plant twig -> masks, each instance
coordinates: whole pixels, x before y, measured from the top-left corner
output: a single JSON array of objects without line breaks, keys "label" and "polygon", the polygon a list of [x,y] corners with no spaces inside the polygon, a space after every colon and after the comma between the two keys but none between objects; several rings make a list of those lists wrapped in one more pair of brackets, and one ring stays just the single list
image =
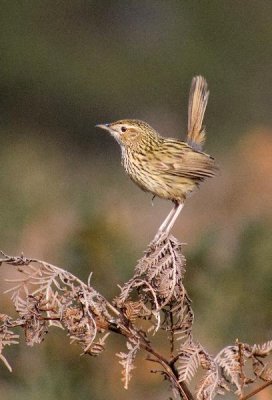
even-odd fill
[{"label": "plant twig", "polygon": [[267,382],[261,386],[250,393],[241,398],[240,400],[246,400],[250,399],[250,398],[263,390],[269,386],[272,385],[272,380],[268,381],[270,382]]}]

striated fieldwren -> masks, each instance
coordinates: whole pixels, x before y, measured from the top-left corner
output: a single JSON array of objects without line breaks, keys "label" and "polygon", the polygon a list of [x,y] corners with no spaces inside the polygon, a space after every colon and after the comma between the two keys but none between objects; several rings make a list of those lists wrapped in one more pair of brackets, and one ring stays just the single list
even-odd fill
[{"label": "striated fieldwren", "polygon": [[184,204],[186,198],[205,178],[214,176],[217,169],[213,158],[202,151],[205,138],[205,131],[202,124],[209,94],[206,80],[201,75],[193,78],[189,95],[188,118],[188,130],[186,142],[161,136],[148,124],[140,120],[126,119],[115,122],[95,126],[108,131],[117,141],[121,148],[123,165],[130,178],[142,189],[151,193],[155,196],[174,202],[174,207],[160,227],[158,234],[164,233],[168,234],[173,226]]}]

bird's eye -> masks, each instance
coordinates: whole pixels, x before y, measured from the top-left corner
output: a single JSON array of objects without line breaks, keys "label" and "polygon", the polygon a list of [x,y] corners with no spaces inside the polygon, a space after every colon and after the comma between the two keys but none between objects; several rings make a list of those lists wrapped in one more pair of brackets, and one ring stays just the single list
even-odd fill
[{"label": "bird's eye", "polygon": [[123,126],[122,125],[121,130],[122,132],[126,132],[127,128]]}]

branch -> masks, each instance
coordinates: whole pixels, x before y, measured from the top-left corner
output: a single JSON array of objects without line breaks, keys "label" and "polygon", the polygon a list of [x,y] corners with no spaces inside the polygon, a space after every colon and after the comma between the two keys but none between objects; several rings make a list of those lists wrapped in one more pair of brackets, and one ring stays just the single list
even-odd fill
[{"label": "branch", "polygon": [[268,381],[270,382],[267,382],[261,386],[245,396],[244,396],[238,400],[247,400],[253,396],[260,392],[269,386],[272,385],[272,380]]}]

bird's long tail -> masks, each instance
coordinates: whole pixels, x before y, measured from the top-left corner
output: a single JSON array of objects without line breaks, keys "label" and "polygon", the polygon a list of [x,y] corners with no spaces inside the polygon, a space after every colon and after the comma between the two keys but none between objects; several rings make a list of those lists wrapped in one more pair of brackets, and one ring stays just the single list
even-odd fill
[{"label": "bird's long tail", "polygon": [[197,76],[193,78],[191,85],[189,97],[188,114],[188,131],[187,142],[192,148],[196,150],[201,151],[205,140],[205,130],[202,125],[204,115],[208,101],[209,93],[207,83],[205,79],[201,76]]}]

